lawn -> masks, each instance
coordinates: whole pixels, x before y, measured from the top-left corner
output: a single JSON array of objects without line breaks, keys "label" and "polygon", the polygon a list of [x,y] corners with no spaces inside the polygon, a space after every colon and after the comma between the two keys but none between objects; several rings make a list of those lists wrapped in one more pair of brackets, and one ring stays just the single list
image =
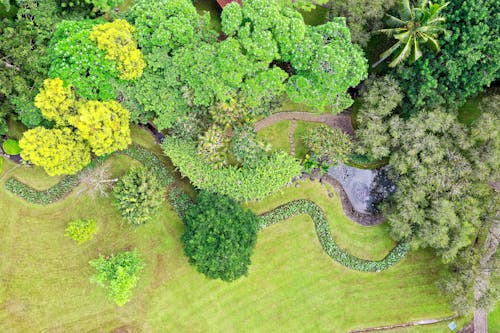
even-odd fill
[{"label": "lawn", "polygon": [[258,138],[264,140],[271,145],[272,151],[281,151],[290,152],[290,147],[288,137],[290,125],[290,121],[280,121],[258,132]]},{"label": "lawn", "polygon": [[[333,261],[322,250],[309,216],[299,216],[270,227],[260,232],[249,275],[231,284],[206,279],[187,263],[179,239],[183,231],[182,223],[166,203],[152,223],[136,228],[120,224],[120,216],[111,204],[111,198],[103,198],[95,202],[83,194],[77,198],[74,192],[63,201],[44,207],[31,205],[4,190],[3,185],[7,177],[2,177],[0,188],[2,222],[0,226],[0,332],[29,332],[38,331],[61,332],[108,332],[118,328],[132,332],[265,332],[269,331],[288,332],[297,330],[313,332],[343,332],[350,329],[390,324],[431,317],[444,317],[451,314],[446,301],[439,296],[434,283],[442,267],[433,256],[424,251],[412,252],[392,269],[379,273],[362,273],[349,270]],[[326,188],[317,183],[305,182],[299,188],[291,187],[261,202],[248,205],[256,212],[264,212],[295,198],[309,198],[321,206],[329,218],[334,241],[353,254],[368,259],[381,259],[394,244],[389,238],[387,225],[370,228],[361,227],[344,218],[337,196],[329,199]],[[145,268],[131,302],[120,308],[106,299],[103,290],[89,283],[92,270],[87,262],[101,254],[106,255],[130,248],[137,248],[145,260]],[[93,241],[80,246],[64,236],[64,227],[72,218],[97,218],[100,230]],[[41,189],[50,186],[58,180],[46,176],[36,168],[15,167],[7,161],[5,171]],[[115,175],[120,175],[137,162],[125,156],[116,155],[108,160]],[[134,129],[134,141],[159,151],[144,131]]]}]

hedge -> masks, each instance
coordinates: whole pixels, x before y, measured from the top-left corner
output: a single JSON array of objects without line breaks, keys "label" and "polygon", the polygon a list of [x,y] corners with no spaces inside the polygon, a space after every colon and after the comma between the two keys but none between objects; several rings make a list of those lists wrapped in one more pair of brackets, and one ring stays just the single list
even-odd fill
[{"label": "hedge", "polygon": [[217,169],[197,154],[196,144],[188,140],[166,137],[163,142],[162,146],[166,154],[185,177],[189,178],[190,182],[197,188],[228,196],[237,201],[258,200],[278,191],[288,183],[296,176],[300,175],[302,167],[296,159],[283,152],[274,154],[257,162],[253,168],[248,167],[228,166]]},{"label": "hedge", "polygon": [[183,219],[187,210],[193,205],[193,201],[191,199],[188,194],[185,193],[182,189],[175,187],[170,190],[168,194],[168,202],[170,203],[174,210],[181,219]]},{"label": "hedge", "polygon": [[[60,182],[45,190],[37,190],[22,182],[14,178],[9,178],[6,182],[5,186],[7,190],[13,193],[31,203],[41,205],[47,205],[62,199],[71,192],[73,188],[79,184],[81,174],[86,170],[94,168],[96,164],[93,162],[76,174],[65,176]],[[132,146],[124,150],[116,152],[115,154],[125,154],[138,161],[155,173],[161,182],[162,186],[166,186],[173,182],[173,178],[164,164],[156,155],[145,148],[137,146]],[[111,154],[103,158],[97,160],[103,161],[113,155]]]},{"label": "hedge", "polygon": [[366,260],[354,256],[343,250],[338,247],[332,238],[328,222],[324,213],[319,206],[308,200],[303,199],[292,201],[260,216],[259,221],[259,228],[263,229],[269,226],[297,215],[304,214],[310,215],[315,225],[317,235],[324,250],[331,258],[346,267],[354,270],[368,272],[378,272],[387,269],[391,267],[407,254],[410,248],[408,242],[401,242],[392,249],[385,258],[379,261]]}]

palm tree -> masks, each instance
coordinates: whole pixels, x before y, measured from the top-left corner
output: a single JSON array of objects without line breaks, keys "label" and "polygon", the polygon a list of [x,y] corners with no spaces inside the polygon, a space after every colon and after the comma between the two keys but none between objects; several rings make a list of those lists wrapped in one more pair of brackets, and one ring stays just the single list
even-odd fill
[{"label": "palm tree", "polygon": [[446,18],[438,14],[450,3],[440,4],[434,4],[428,0],[424,0],[420,1],[420,6],[416,8],[412,5],[410,6],[409,0],[401,0],[401,7],[399,13],[400,18],[387,14],[388,19],[387,23],[391,28],[379,30],[389,36],[393,36],[397,41],[392,47],[380,55],[380,59],[371,67],[375,67],[389,57],[393,53],[398,50],[396,54],[389,65],[389,67],[395,67],[409,57],[412,63],[422,56],[422,52],[420,49],[420,44],[426,44],[438,54],[440,48],[438,40],[438,35],[442,33],[449,34],[444,25]]}]

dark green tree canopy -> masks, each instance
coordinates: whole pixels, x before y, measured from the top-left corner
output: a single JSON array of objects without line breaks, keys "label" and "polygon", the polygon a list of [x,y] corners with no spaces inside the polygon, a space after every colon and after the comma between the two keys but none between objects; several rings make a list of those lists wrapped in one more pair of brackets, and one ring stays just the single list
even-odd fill
[{"label": "dark green tree canopy", "polygon": [[257,216],[249,210],[244,210],[234,201],[224,196],[218,196],[209,192],[201,191],[197,198],[197,203],[187,210],[184,219],[186,230],[182,237],[185,253],[188,257],[190,263],[196,266],[197,270],[210,278],[215,279],[219,278],[224,281],[232,281],[247,274],[249,266],[251,262],[250,258],[257,240],[258,220]]}]

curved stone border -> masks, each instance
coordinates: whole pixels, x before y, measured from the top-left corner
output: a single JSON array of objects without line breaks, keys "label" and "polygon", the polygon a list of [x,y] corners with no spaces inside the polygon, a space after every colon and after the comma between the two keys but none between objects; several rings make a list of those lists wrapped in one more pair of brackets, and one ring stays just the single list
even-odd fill
[{"label": "curved stone border", "polygon": [[312,219],[315,225],[316,233],[324,251],[334,260],[347,268],[359,271],[368,272],[378,272],[389,268],[401,260],[408,252],[410,248],[409,244],[403,241],[399,243],[381,260],[377,261],[362,259],[352,255],[344,250],[338,247],[332,237],[326,216],[322,209],[317,205],[311,201],[303,199],[292,201],[287,203],[259,216],[259,228],[264,229],[269,226],[298,215],[303,214],[309,215]]},{"label": "curved stone border", "polygon": [[[5,188],[9,191],[31,203],[41,205],[47,205],[63,199],[70,194],[73,189],[79,185],[81,173],[85,170],[91,169],[96,166],[91,164],[73,176],[69,175],[64,177],[60,182],[45,190],[36,190],[23,182],[13,177],[9,178],[5,184]],[[102,161],[115,154],[124,154],[142,163],[157,175],[158,179],[162,182],[162,185],[167,186],[174,181],[167,169],[156,155],[144,147],[134,145],[124,150],[119,151],[107,156]]]},{"label": "curved stone border", "polygon": [[359,212],[354,209],[344,189],[340,183],[330,175],[326,174],[319,180],[322,182],[324,181],[334,187],[340,198],[343,211],[348,218],[353,221],[364,226],[373,226],[378,225],[386,221],[385,220],[382,214],[364,214]]},{"label": "curved stone border", "polygon": [[352,137],[354,136],[354,130],[351,119],[351,111],[348,109],[338,114],[323,113],[318,115],[309,112],[287,111],[275,113],[263,119],[258,121],[253,125],[256,132],[268,127],[278,122],[286,120],[295,120],[311,122],[321,122],[332,128],[338,128]]}]

